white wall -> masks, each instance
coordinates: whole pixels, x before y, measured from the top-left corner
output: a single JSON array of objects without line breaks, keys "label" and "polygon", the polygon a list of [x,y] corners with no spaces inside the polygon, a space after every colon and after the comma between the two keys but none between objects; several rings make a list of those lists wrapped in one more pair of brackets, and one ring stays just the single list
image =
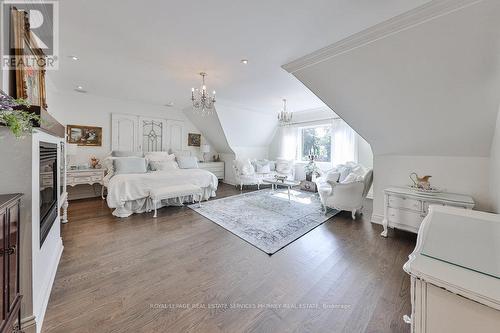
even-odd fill
[{"label": "white wall", "polygon": [[231,148],[236,155],[236,158],[268,158],[268,148],[274,134],[277,124],[277,120],[275,116],[242,108],[233,104],[223,103],[218,102],[217,109],[218,116],[228,142]]},{"label": "white wall", "polygon": [[[103,130],[102,147],[92,147],[78,146],[78,154],[74,159],[75,164],[85,164],[89,162],[89,158],[93,155],[100,159],[106,156],[111,150],[111,113],[120,113],[156,117],[160,118],[185,121],[186,127],[186,133],[201,133],[185,116],[182,111],[162,106],[150,105],[142,103],[108,98],[75,92],[62,94],[52,90],[47,91],[48,110],[58,121],[65,125],[71,124],[76,125],[85,125],[102,127]],[[199,147],[189,147],[188,149],[192,151],[201,158]],[[203,141],[207,140],[202,136]],[[187,134],[185,139],[187,143]]]},{"label": "white wall", "polygon": [[491,199],[492,211],[496,213],[500,213],[500,109],[499,111],[496,123],[496,129],[492,144],[491,150],[490,163],[490,193]]},{"label": "white wall", "polygon": [[409,177],[410,172],[415,172],[419,175],[432,175],[431,182],[434,186],[453,193],[459,193],[471,195],[474,199],[476,203],[475,209],[484,210],[489,210],[490,206],[489,189],[489,158],[485,157],[454,157],[428,156],[374,155],[374,163],[376,167],[374,171],[374,193],[373,218],[374,222],[380,222],[383,215],[384,198],[383,193],[384,188],[395,186],[405,186],[412,183]]}]

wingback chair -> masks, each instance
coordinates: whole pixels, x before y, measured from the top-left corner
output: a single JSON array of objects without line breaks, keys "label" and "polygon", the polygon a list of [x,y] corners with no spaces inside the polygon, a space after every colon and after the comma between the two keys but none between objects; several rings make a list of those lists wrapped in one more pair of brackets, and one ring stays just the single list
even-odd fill
[{"label": "wingback chair", "polygon": [[242,190],[244,185],[257,185],[258,189],[260,189],[260,185],[262,182],[262,177],[254,172],[256,171],[251,164],[249,160],[245,161],[235,160],[233,163],[233,170],[235,178],[236,184],[240,186],[240,190]]},{"label": "wingback chair", "polygon": [[345,183],[336,181],[328,180],[326,176],[318,178],[316,182],[319,194],[324,211],[326,214],[328,208],[331,208],[339,210],[350,211],[352,214],[352,219],[356,219],[356,213],[361,213],[364,201],[373,182],[373,170],[369,169],[363,169],[363,175],[358,175],[355,181]]}]

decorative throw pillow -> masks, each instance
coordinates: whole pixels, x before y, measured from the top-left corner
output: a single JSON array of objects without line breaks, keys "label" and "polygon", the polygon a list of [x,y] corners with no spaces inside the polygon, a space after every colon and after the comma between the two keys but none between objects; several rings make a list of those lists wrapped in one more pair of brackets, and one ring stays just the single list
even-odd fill
[{"label": "decorative throw pillow", "polygon": [[141,152],[125,151],[120,151],[116,150],[111,152],[111,156],[114,157],[142,157],[145,155]]},{"label": "decorative throw pillow", "polygon": [[363,177],[358,175],[355,173],[350,173],[345,179],[341,181],[341,183],[346,184],[346,183],[350,183],[363,180]]},{"label": "decorative throw pillow", "polygon": [[162,160],[158,161],[150,161],[149,164],[152,171],[161,171],[175,169],[179,169],[179,166],[177,162],[173,160]]},{"label": "decorative throw pillow", "polygon": [[325,177],[328,182],[332,182],[337,183],[339,180],[340,176],[340,172],[339,172],[336,170],[329,170]]},{"label": "decorative throw pillow", "polygon": [[147,162],[145,158],[133,157],[120,157],[122,158],[117,158],[113,160],[113,166],[115,174],[124,174],[143,173],[147,173]]},{"label": "decorative throw pillow", "polygon": [[266,173],[270,173],[270,164],[268,160],[258,160],[256,161],[255,162],[255,171],[258,173],[264,174]]},{"label": "decorative throw pillow", "polygon": [[171,161],[175,161],[176,156],[174,154],[170,154],[167,152],[149,152],[145,153],[145,158],[149,161],[162,161],[166,160]]},{"label": "decorative throw pillow", "polygon": [[337,165],[337,170],[340,172],[339,181],[340,182],[342,183],[347,176],[351,173],[351,168],[345,165],[339,165],[338,167]]},{"label": "decorative throw pillow", "polygon": [[293,161],[280,159],[276,161],[276,170],[278,173],[287,174],[291,172],[292,168],[292,162]]},{"label": "decorative throw pillow", "polygon": [[276,171],[276,162],[274,161],[269,161],[270,171]]},{"label": "decorative throw pillow", "polygon": [[197,169],[199,168],[197,158],[194,156],[179,156],[181,157],[177,157],[177,161],[179,168],[184,169]]}]

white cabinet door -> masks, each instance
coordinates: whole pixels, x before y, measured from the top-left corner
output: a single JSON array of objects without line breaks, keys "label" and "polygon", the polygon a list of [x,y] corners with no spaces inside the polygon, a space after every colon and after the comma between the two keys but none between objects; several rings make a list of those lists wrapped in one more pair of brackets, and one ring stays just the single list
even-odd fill
[{"label": "white cabinet door", "polygon": [[131,151],[140,151],[141,148],[138,142],[138,117],[136,116],[122,114],[118,114],[112,113],[112,143],[111,148],[112,150]]},{"label": "white cabinet door", "polygon": [[167,120],[167,133],[169,140],[169,149],[172,151],[181,151],[185,149],[185,142],[187,142],[187,139],[185,131],[185,125],[183,121]]},{"label": "white cabinet door", "polygon": [[142,152],[162,151],[166,151],[168,149],[167,134],[167,124],[166,120],[158,118],[143,117],[139,117],[139,127],[138,131],[139,135],[139,143],[142,148]]}]

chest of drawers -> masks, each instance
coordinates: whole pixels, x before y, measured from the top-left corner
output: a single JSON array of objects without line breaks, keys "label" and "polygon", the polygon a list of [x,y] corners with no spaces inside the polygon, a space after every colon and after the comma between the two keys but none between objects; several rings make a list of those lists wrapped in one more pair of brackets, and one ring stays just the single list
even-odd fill
[{"label": "chest of drawers", "polygon": [[216,177],[220,180],[224,179],[224,169],[225,167],[224,162],[200,162],[199,164],[199,168],[202,169],[212,172]]},{"label": "chest of drawers", "polygon": [[474,200],[469,196],[460,194],[448,193],[437,193],[433,194],[416,192],[408,188],[398,187],[384,189],[384,216],[383,223],[384,231],[380,234],[384,237],[387,237],[388,227],[401,229],[412,232],[417,233],[421,223],[428,212],[429,205],[436,205],[456,207],[467,209],[472,209],[474,206]]}]

